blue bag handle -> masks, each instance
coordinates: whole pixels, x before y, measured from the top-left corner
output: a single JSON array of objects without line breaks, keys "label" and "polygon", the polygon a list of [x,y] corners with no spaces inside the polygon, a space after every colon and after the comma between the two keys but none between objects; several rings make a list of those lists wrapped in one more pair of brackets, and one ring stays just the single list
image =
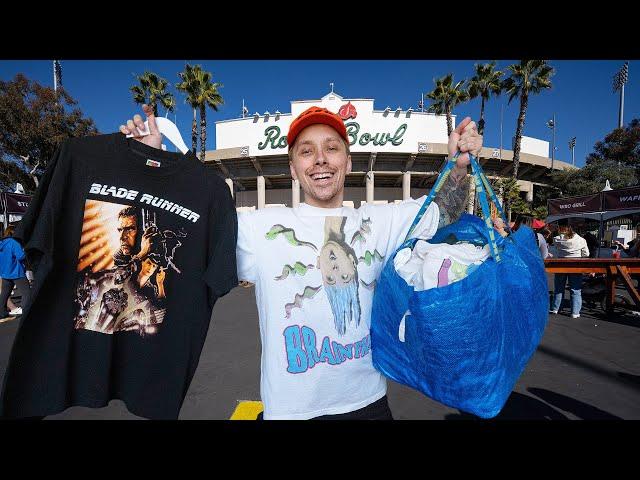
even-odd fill
[{"label": "blue bag handle", "polygon": [[[501,260],[496,243],[495,236],[495,231],[491,219],[487,196],[488,192],[504,222],[508,230],[509,228],[504,213],[499,203],[495,194],[475,157],[469,153],[470,161],[472,169],[472,175],[476,185],[476,193],[480,202],[490,239],[489,243],[492,256],[497,263]],[[405,238],[404,243],[409,238],[422,218],[427,209],[455,166],[457,159],[461,152],[458,151],[447,163],[436,180],[433,187],[417,214]]]},{"label": "blue bag handle", "polygon": [[507,231],[511,232],[511,229],[505,215],[500,203],[498,200],[496,195],[483,171],[475,158],[470,154],[470,161],[472,165],[472,172],[474,168],[474,163],[477,171],[481,179],[486,191],[488,192],[491,197],[492,202],[494,203],[497,209],[500,216],[503,220]]}]

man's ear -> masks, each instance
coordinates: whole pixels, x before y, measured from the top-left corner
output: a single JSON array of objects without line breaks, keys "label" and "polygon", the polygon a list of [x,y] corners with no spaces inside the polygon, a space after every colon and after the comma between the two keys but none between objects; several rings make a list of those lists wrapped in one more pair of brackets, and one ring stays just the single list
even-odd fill
[{"label": "man's ear", "polygon": [[293,166],[292,162],[290,160],[289,164],[290,168],[290,172],[293,180],[298,180],[297,175]]},{"label": "man's ear", "polygon": [[347,171],[346,172],[347,174],[351,173],[352,169],[352,166],[351,155],[348,155]]}]

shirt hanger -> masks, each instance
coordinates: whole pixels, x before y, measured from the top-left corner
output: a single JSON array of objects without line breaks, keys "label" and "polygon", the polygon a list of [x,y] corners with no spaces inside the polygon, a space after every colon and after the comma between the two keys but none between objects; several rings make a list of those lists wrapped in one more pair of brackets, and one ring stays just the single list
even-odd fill
[{"label": "shirt hanger", "polygon": [[[189,150],[184,141],[176,125],[166,117],[155,117],[156,124],[160,133],[170,141],[185,155]],[[148,120],[144,122],[145,127],[145,131],[141,133],[138,137],[146,136],[150,134]],[[130,134],[125,137],[130,138],[135,135]]]}]

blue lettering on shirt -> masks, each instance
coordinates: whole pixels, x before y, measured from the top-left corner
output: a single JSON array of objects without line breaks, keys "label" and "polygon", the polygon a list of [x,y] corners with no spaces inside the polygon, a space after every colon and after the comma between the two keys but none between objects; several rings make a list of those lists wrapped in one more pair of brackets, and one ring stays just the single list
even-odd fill
[{"label": "blue lettering on shirt", "polygon": [[283,331],[287,361],[287,372],[294,374],[303,373],[320,363],[325,363],[329,365],[339,365],[346,361],[364,357],[370,352],[371,346],[370,334],[354,343],[344,345],[332,340],[328,337],[324,337],[320,346],[317,345],[317,336],[314,330],[305,326],[291,325]]}]

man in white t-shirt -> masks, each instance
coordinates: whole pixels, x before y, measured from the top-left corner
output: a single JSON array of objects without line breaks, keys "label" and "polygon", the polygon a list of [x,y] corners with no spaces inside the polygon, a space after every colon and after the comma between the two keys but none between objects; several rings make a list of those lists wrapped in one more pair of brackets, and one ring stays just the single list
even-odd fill
[{"label": "man in white t-shirt", "polygon": [[[351,170],[349,140],[344,123],[339,116],[323,108],[310,107],[292,122],[287,136],[291,174],[299,182],[306,200],[296,208],[274,208],[238,213],[237,278],[255,284],[262,347],[261,370],[261,395],[266,419],[392,419],[386,398],[386,379],[372,366],[370,328],[373,293],[384,263],[403,241],[425,197],[396,204],[376,205],[366,204],[357,209],[343,207],[345,177]],[[450,136],[448,147],[450,157],[460,150],[456,166],[413,233],[413,237],[431,238],[439,227],[457,220],[466,205],[468,190],[467,167],[469,163],[468,151],[477,156],[483,141],[470,117],[465,118]],[[151,110],[145,107],[151,134],[137,139],[158,148],[162,142]],[[138,137],[144,131],[143,120],[137,114],[120,132]]]}]

